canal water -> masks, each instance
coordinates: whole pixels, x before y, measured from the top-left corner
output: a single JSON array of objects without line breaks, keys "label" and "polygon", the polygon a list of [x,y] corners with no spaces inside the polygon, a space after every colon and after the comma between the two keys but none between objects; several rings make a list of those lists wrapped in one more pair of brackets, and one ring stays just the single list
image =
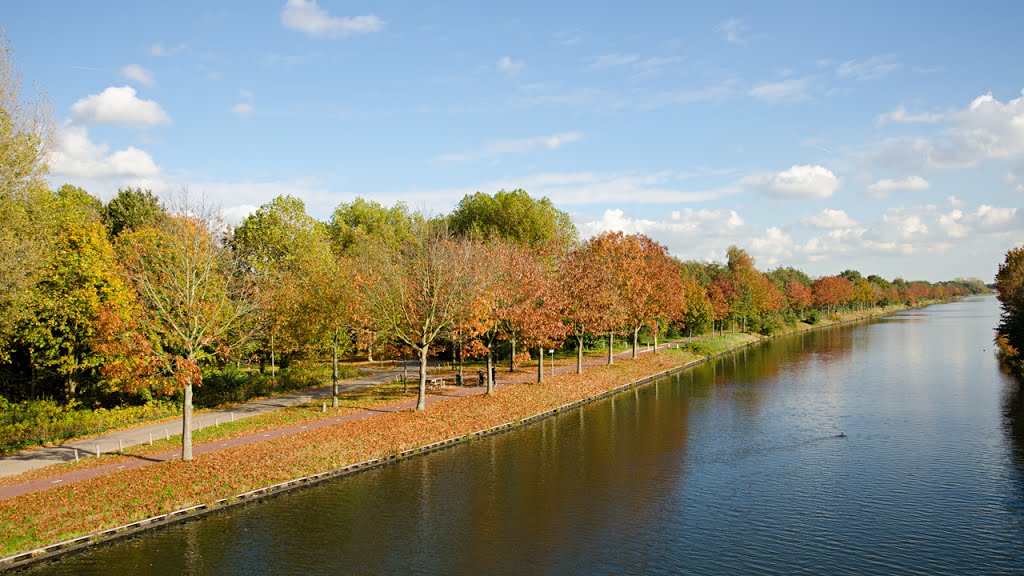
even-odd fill
[{"label": "canal water", "polygon": [[980,297],[898,314],[872,323],[832,328],[782,338],[519,430],[136,537],[33,568],[39,574],[718,574],[728,573],[913,574],[1024,573],[1024,403],[1019,385],[1000,372],[991,343],[1000,308],[994,298]]}]

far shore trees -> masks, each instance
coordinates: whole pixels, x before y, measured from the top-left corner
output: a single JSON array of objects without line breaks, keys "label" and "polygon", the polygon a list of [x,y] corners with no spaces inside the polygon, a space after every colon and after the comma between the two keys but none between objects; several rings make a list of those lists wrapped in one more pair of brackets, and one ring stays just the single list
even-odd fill
[{"label": "far shore trees", "polygon": [[996,293],[1002,305],[1003,310],[998,328],[996,341],[1004,357],[1019,375],[1024,376],[1024,304],[1024,248],[1015,248],[1008,251],[1003,262],[999,267],[996,277]]},{"label": "far shore trees", "polygon": [[193,387],[203,384],[201,364],[219,356],[223,357],[247,337],[241,325],[256,310],[250,288],[233,259],[231,251],[220,238],[224,228],[218,215],[203,203],[194,201],[186,192],[182,193],[162,227],[139,229],[123,236],[121,245],[129,277],[138,293],[146,319],[144,327],[162,366],[184,391],[182,429],[182,460],[192,460],[192,405]]}]

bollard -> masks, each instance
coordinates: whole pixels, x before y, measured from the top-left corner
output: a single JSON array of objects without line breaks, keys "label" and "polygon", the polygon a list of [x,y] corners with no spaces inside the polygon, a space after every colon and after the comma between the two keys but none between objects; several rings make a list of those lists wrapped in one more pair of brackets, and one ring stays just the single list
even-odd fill
[{"label": "bollard", "polygon": [[326,402],[323,402],[322,405],[322,412],[326,413]]},{"label": "bollard", "polygon": [[231,422],[234,422],[234,413],[232,412],[230,413],[231,417]]},{"label": "bollard", "polygon": [[119,447],[118,451],[119,453],[123,453],[123,444],[122,439],[118,439],[118,443]]},{"label": "bollard", "polygon": [[219,418],[216,418],[215,421],[215,427],[219,427]]},{"label": "bollard", "polygon": [[165,428],[165,440],[169,440],[169,433],[167,428]]},{"label": "bollard", "polygon": [[79,460],[79,452],[77,448],[75,448],[74,451],[75,457],[75,461],[78,462]]},{"label": "bollard", "polygon": [[100,451],[99,444],[97,444],[95,445],[96,451],[96,456],[97,458],[100,457],[101,453]]},{"label": "bollard", "polygon": [[149,433],[149,445],[152,446],[153,444],[153,437],[152,433]]}]

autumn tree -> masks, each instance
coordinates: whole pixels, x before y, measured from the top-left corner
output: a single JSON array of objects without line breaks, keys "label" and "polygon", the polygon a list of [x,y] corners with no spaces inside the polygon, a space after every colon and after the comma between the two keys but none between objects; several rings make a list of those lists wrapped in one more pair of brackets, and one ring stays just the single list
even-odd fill
[{"label": "autumn tree", "polygon": [[279,349],[291,354],[310,344],[314,327],[321,321],[301,313],[304,299],[315,298],[316,294],[305,291],[312,288],[305,278],[314,272],[303,269],[329,267],[333,259],[324,226],[308,215],[302,200],[291,196],[278,196],[244,219],[234,231],[231,243],[242,267],[249,275],[259,297],[261,325],[266,336],[265,345],[269,345],[273,374]]},{"label": "autumn tree", "polygon": [[427,364],[430,348],[452,325],[457,310],[473,300],[475,287],[469,262],[475,247],[469,242],[454,239],[443,227],[431,226],[419,218],[397,251],[392,249],[379,239],[368,243],[363,251],[362,265],[368,277],[361,293],[376,329],[419,354],[419,386],[417,410],[425,410]]},{"label": "autumn tree", "polygon": [[224,228],[218,214],[202,203],[194,201],[185,191],[172,208],[172,214],[160,228],[146,228],[123,234],[119,242],[130,281],[136,290],[145,315],[144,327],[163,368],[184,390],[183,414],[182,460],[192,460],[192,431],[191,424],[193,387],[202,384],[201,364],[225,354],[241,343],[247,335],[237,328],[256,310],[249,287],[228,246],[221,240]]},{"label": "autumn tree", "polygon": [[845,278],[838,276],[826,276],[817,279],[813,282],[811,288],[814,299],[815,305],[824,308],[828,314],[836,310],[838,306],[849,301],[853,294],[853,288],[851,282]]},{"label": "autumn tree", "polygon": [[814,298],[811,290],[808,286],[801,282],[796,280],[790,280],[786,286],[785,296],[790,308],[798,313],[799,318],[803,318],[805,309],[814,305]]},{"label": "autumn tree", "polygon": [[639,331],[646,326],[657,332],[659,321],[667,319],[674,320],[680,319],[685,312],[679,268],[669,255],[665,247],[642,234],[626,235],[621,232],[606,232],[592,241],[591,247],[599,253],[598,258],[609,261],[612,268],[619,299],[624,312],[625,325],[632,334],[632,357],[637,358]]},{"label": "autumn tree", "polygon": [[597,258],[598,254],[588,245],[572,249],[562,262],[559,276],[560,308],[562,321],[568,332],[577,342],[577,373],[583,373],[583,350],[585,338],[589,334],[600,332],[604,326],[617,322],[615,315],[619,304],[612,270]]},{"label": "autumn tree", "polygon": [[1022,371],[1021,353],[1024,349],[1024,248],[1013,248],[1008,251],[996,274],[995,282],[996,294],[1002,305],[1001,321],[997,329],[997,342],[1004,355],[1018,371]]}]

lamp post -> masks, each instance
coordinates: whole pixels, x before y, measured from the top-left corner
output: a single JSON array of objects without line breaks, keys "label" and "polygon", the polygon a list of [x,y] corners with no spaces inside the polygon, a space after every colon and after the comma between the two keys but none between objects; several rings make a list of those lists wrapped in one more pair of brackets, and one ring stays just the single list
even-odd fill
[{"label": "lamp post", "polygon": [[554,355],[554,349],[550,349],[549,351],[551,362],[550,361],[551,365],[552,374],[551,379],[552,377],[552,383],[554,383],[555,368]]}]

